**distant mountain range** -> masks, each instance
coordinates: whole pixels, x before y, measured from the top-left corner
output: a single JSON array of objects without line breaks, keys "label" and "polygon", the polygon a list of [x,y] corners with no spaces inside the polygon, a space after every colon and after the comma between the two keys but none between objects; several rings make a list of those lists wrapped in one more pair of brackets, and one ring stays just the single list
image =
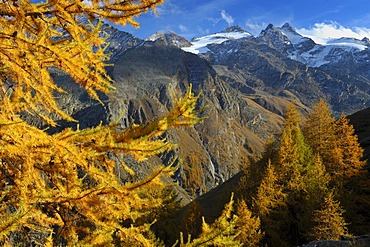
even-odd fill
[{"label": "distant mountain range", "polygon": [[[313,97],[316,101],[318,96],[324,98],[333,106],[333,110],[337,115],[342,112],[349,114],[369,106],[370,52],[370,42],[366,37],[361,40],[350,38],[331,39],[325,44],[317,44],[311,39],[300,35],[290,24],[286,23],[281,27],[276,27],[270,24],[256,37],[236,25],[221,32],[193,39],[189,42],[173,33],[153,35],[149,40],[154,41],[153,37],[161,37],[157,40],[165,40],[167,44],[179,47],[185,51],[196,54],[205,59],[213,66],[226,66],[228,71],[232,73],[234,78],[236,74],[245,78],[240,84],[246,84],[258,81],[273,87],[275,92],[277,87],[281,90],[297,90],[302,83],[312,91],[299,90],[293,93],[301,99],[305,105],[310,106],[313,102],[307,98]],[[238,68],[230,68],[230,64]]]},{"label": "distant mountain range", "polygon": [[[115,81],[116,92],[111,95],[102,95],[104,106],[88,98],[86,92],[74,85],[69,77],[56,71],[54,75],[58,83],[71,94],[61,95],[58,99],[63,109],[80,121],[80,128],[91,126],[115,120],[124,113],[120,121],[123,128],[132,123],[144,123],[160,116],[171,107],[175,96],[183,94],[191,83],[195,92],[200,94],[199,107],[204,107],[202,114],[207,118],[192,128],[171,131],[167,137],[180,145],[178,149],[141,165],[131,164],[140,174],[144,174],[146,169],[159,160],[166,162],[176,155],[184,162],[173,178],[185,190],[181,192],[185,201],[188,196],[195,197],[207,191],[238,173],[248,160],[257,157],[263,151],[264,141],[271,135],[276,135],[280,131],[286,106],[293,102],[304,116],[321,97],[328,102],[336,117],[342,113],[351,114],[370,106],[370,44],[368,39],[359,40],[346,38],[334,39],[324,45],[316,43],[312,40],[297,33],[291,25],[285,24],[281,27],[276,27],[270,24],[256,37],[239,27],[231,27],[221,32],[188,40],[173,33],[156,33],[144,41],[130,34],[106,25],[102,35],[110,35],[108,51],[111,55],[112,67],[108,67],[108,72]],[[60,121],[60,127],[49,131],[56,131],[74,124]]]},{"label": "distant mountain range", "polygon": [[312,39],[303,36],[296,31],[289,23],[285,23],[282,27],[276,27],[270,24],[261,32],[259,36],[255,37],[238,26],[230,27],[222,32],[192,39],[190,47],[187,43],[175,44],[185,50],[196,54],[209,52],[208,45],[215,44],[220,44],[229,40],[236,40],[244,38],[257,39],[259,42],[267,44],[271,47],[279,51],[283,54],[292,59],[303,63],[311,67],[319,67],[325,64],[330,64],[341,61],[345,53],[351,53],[359,61],[364,58],[368,58],[368,54],[366,52],[362,52],[370,47],[370,43],[369,39],[365,37],[361,40],[343,37],[343,38],[329,40],[325,45],[315,43]]}]

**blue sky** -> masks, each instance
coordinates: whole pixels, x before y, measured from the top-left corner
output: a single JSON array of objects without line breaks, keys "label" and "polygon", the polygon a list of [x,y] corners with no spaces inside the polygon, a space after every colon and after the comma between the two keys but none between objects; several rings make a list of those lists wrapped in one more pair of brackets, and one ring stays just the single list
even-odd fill
[{"label": "blue sky", "polygon": [[280,26],[287,22],[291,23],[300,33],[318,39],[323,38],[349,36],[359,38],[366,36],[370,38],[370,1],[366,0],[313,0],[307,1],[299,0],[291,1],[261,0],[257,1],[245,0],[168,0],[158,8],[158,16],[150,12],[142,15],[136,19],[141,25],[141,28],[137,29],[127,26],[120,29],[131,33],[140,38],[145,38],[157,31],[172,31],[189,39],[220,31],[232,25],[238,25],[255,35],[256,35],[270,23]]}]

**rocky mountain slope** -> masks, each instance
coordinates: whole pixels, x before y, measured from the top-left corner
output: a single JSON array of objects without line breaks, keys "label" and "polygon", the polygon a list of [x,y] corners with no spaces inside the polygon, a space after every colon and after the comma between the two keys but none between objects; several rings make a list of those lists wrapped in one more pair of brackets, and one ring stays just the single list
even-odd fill
[{"label": "rocky mountain slope", "polygon": [[[194,92],[200,93],[199,106],[205,119],[192,128],[175,130],[169,133],[167,137],[180,145],[177,151],[155,158],[136,170],[141,173],[154,162],[166,162],[177,155],[181,161],[180,167],[173,178],[185,189],[184,196],[189,195],[193,198],[207,191],[238,173],[248,160],[258,157],[263,149],[263,144],[266,138],[279,132],[283,120],[282,117],[287,105],[293,102],[303,114],[307,113],[312,105],[322,98],[328,102],[337,116],[342,112],[349,114],[370,106],[370,75],[368,67],[370,52],[367,40],[337,40],[328,45],[315,44],[312,40],[301,36],[288,23],[281,27],[268,26],[259,36],[255,37],[239,27],[232,27],[222,32],[189,41],[173,33],[158,33],[145,40],[141,40],[129,34],[110,27],[105,30],[102,35],[110,34],[108,51],[112,53],[111,62],[115,64],[107,70],[115,81],[116,91],[110,95],[102,95],[104,106],[90,99],[82,89],[74,86],[69,77],[55,71],[56,81],[71,94],[59,96],[59,102],[66,111],[79,120],[81,129],[101,123],[105,124],[122,116],[120,123],[124,128],[133,123],[145,123],[160,116],[170,108],[175,98],[185,93],[191,82]],[[49,131],[57,131],[67,126],[76,126],[76,124],[60,121],[60,127]]]},{"label": "rocky mountain slope", "polygon": [[[349,114],[369,106],[369,58],[370,54],[368,39],[358,40],[345,38],[332,40],[325,45],[317,44],[312,40],[297,33],[293,27],[286,23],[281,27],[276,27],[270,24],[257,37],[249,36],[237,39],[230,39],[220,44],[216,43],[209,43],[205,46],[208,50],[200,55],[205,58],[214,66],[222,66],[223,75],[238,85],[250,86],[254,89],[258,88],[270,94],[277,94],[288,91],[301,100],[304,105],[309,106],[320,98],[324,99],[330,104],[337,115],[342,112]],[[200,45],[196,42],[192,45],[196,47]],[[183,48],[187,51],[191,48]]]}]

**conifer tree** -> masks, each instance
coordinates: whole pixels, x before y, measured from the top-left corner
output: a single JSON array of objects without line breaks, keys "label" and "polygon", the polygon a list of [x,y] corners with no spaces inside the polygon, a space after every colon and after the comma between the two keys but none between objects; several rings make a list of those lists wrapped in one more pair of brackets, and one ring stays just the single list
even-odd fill
[{"label": "conifer tree", "polygon": [[347,221],[351,221],[350,230],[359,229],[363,229],[363,219],[367,218],[364,214],[363,205],[366,205],[368,200],[366,200],[363,191],[367,189],[359,185],[361,180],[365,178],[366,174],[363,168],[366,162],[362,161],[363,150],[359,144],[353,128],[344,114],[336,121],[332,116],[332,114],[327,105],[322,99],[314,108],[308,116],[304,124],[304,133],[308,142],[313,149],[321,158],[326,171],[330,174],[330,181],[328,186],[336,190],[338,195],[337,199],[340,200],[341,204],[346,210],[345,216]]},{"label": "conifer tree", "polygon": [[339,202],[335,201],[334,197],[332,192],[329,192],[324,201],[320,210],[315,211],[314,215],[314,219],[313,219],[316,224],[313,228],[311,232],[311,236],[312,236],[314,240],[337,240],[343,235],[347,233],[347,229],[345,221],[342,215],[344,211],[340,206]]},{"label": "conifer tree", "polygon": [[234,200],[232,195],[230,202],[226,204],[224,209],[219,217],[215,221],[213,224],[208,224],[203,217],[202,227],[202,231],[199,237],[194,239],[189,234],[186,239],[181,232],[180,241],[173,246],[185,247],[206,246],[228,246],[233,247],[242,246],[243,244],[239,242],[235,237],[239,235],[239,230],[237,230],[238,217],[232,213],[233,209]]},{"label": "conifer tree", "polygon": [[271,212],[278,208],[285,206],[285,199],[286,195],[282,192],[282,186],[278,184],[277,178],[273,167],[269,161],[267,168],[264,174],[264,176],[258,189],[257,194],[255,198],[253,198],[253,206],[252,208],[255,213],[262,218],[266,217]]},{"label": "conifer tree", "polygon": [[282,187],[282,192],[286,195],[285,204],[287,208],[284,218],[279,221],[279,225],[285,225],[285,231],[275,232],[281,236],[286,234],[284,238],[292,245],[297,245],[305,241],[305,237],[311,224],[311,212],[316,209],[315,205],[322,200],[327,187],[328,176],[319,156],[316,160],[311,148],[307,143],[300,127],[300,120],[299,113],[292,103],[288,108],[285,117],[285,124],[279,139],[277,150],[277,157],[274,168],[277,172],[277,183]]},{"label": "conifer tree", "polygon": [[28,0],[18,0],[0,2],[1,50],[0,54],[1,82],[2,90],[1,95],[3,112],[9,114],[16,114],[22,111],[31,112],[40,116],[49,124],[55,125],[54,121],[48,116],[50,112],[56,113],[67,120],[73,120],[70,116],[61,110],[54,100],[53,93],[58,92],[63,93],[62,89],[55,84],[50,74],[50,68],[59,69],[67,73],[78,83],[83,86],[92,98],[99,100],[96,90],[107,93],[113,89],[112,82],[105,70],[106,62],[109,57],[104,51],[109,45],[101,34],[102,21],[93,24],[92,20],[99,20],[103,18],[116,24],[124,25],[128,23],[138,27],[133,18],[141,13],[149,10],[162,3],[164,0],[143,0],[115,1],[93,0],[89,1],[67,0],[56,1],[52,0],[35,3]]},{"label": "conifer tree", "polygon": [[340,118],[335,123],[336,135],[338,139],[338,146],[342,152],[342,156],[339,165],[335,171],[335,185],[339,188],[338,192],[341,204],[346,211],[344,215],[345,219],[350,222],[349,229],[352,233],[361,235],[362,234],[366,234],[370,228],[367,222],[369,219],[366,209],[370,206],[370,200],[367,192],[369,187],[365,184],[369,182],[368,175],[370,174],[364,168],[366,162],[361,160],[363,156],[363,150],[359,143],[353,127],[349,122],[348,118],[343,113]]},{"label": "conifer tree", "polygon": [[261,221],[261,230],[263,231],[264,235],[263,243],[273,246],[289,246],[288,242],[283,231],[287,232],[285,228],[286,226],[285,221],[288,217],[287,204],[286,200],[287,196],[283,191],[283,188],[278,182],[273,166],[269,160],[267,168],[260,185],[258,189],[256,197],[253,198],[252,211],[255,215],[259,217]]},{"label": "conifer tree", "polygon": [[236,211],[236,215],[238,216],[238,220],[236,226],[237,231],[238,229],[239,235],[237,235],[236,240],[240,241],[242,243],[246,246],[251,246],[249,247],[258,246],[258,244],[261,240],[263,236],[263,234],[260,229],[260,219],[257,217],[252,217],[252,213],[248,208],[247,204],[246,203],[242,198],[237,204]]},{"label": "conifer tree", "polygon": [[[116,1],[94,0],[89,1],[65,0],[47,0],[36,3],[26,0],[0,2],[0,98],[0,243],[4,245],[28,245],[111,246],[115,245],[132,246],[154,246],[159,243],[150,229],[152,222],[144,220],[164,204],[161,191],[164,187],[161,176],[171,173],[172,168],[162,166],[154,169],[146,178],[130,183],[122,183],[115,174],[116,162],[121,153],[129,154],[139,161],[173,148],[174,144],[160,138],[169,128],[194,124],[199,120],[195,109],[197,98],[190,91],[182,98],[175,101],[173,110],[144,126],[133,125],[123,131],[118,128],[117,123],[80,130],[67,129],[55,134],[50,134],[27,123],[19,116],[23,112],[29,112],[38,116],[51,126],[57,125],[50,114],[55,113],[65,120],[74,121],[71,116],[62,111],[56,102],[54,96],[55,92],[64,93],[54,82],[50,73],[51,69],[58,69],[70,75],[79,85],[83,86],[91,97],[101,102],[96,92],[110,93],[114,88],[104,68],[109,57],[104,51],[107,47],[106,38],[101,35],[102,18],[117,24],[123,25],[127,23],[137,26],[134,17],[159,5],[164,0],[142,0]],[[122,161],[120,165],[134,176],[133,171]]]},{"label": "conifer tree", "polygon": [[276,163],[279,167],[278,169],[279,181],[284,187],[292,192],[298,192],[305,189],[305,185],[302,177],[307,169],[307,167],[312,161],[312,151],[306,143],[300,127],[300,119],[298,111],[292,103],[288,108],[285,117],[285,124],[279,139],[279,145],[277,150],[278,156]]},{"label": "conifer tree", "polygon": [[303,124],[303,132],[307,142],[312,149],[315,153],[320,155],[328,173],[333,177],[342,157],[342,153],[338,146],[337,139],[335,131],[335,120],[332,116],[332,113],[327,105],[321,98],[320,101],[313,107],[312,112],[309,113]]},{"label": "conifer tree", "polygon": [[335,121],[335,132],[337,139],[337,143],[338,147],[341,151],[341,157],[340,164],[336,168],[334,172],[337,178],[343,181],[343,180],[347,180],[355,176],[358,176],[363,169],[366,162],[361,160],[363,156],[363,149],[359,143],[353,127],[349,122],[348,118],[343,114],[342,114],[340,118]]},{"label": "conifer tree", "polygon": [[301,235],[305,238],[309,237],[310,232],[314,224],[312,215],[314,211],[319,210],[321,202],[323,201],[329,190],[328,184],[329,186],[330,177],[328,173],[327,173],[319,155],[316,155],[315,161],[307,167],[307,171],[304,177],[304,183],[306,184],[306,188],[304,196],[301,200],[300,204],[302,208],[302,213],[298,216],[299,220],[299,230]]}]

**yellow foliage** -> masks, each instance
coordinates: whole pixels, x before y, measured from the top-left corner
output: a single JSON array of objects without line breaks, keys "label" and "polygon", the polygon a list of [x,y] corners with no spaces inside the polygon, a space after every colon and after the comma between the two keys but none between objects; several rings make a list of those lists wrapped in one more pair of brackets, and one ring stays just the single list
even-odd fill
[{"label": "yellow foliage", "polygon": [[[108,45],[105,38],[101,37],[100,32],[102,21],[95,25],[89,21],[102,18],[118,24],[130,23],[136,26],[138,25],[132,18],[164,2],[160,0],[115,1],[95,0],[89,1],[67,0],[52,0],[33,3],[27,0],[19,1],[3,1],[0,5],[0,63],[1,73],[0,78],[2,91],[0,96],[3,102],[2,112],[17,113],[21,111],[29,111],[37,113],[50,124],[55,125],[54,121],[48,116],[47,112],[55,112],[67,120],[73,120],[57,106],[53,96],[53,91],[64,92],[54,83],[50,73],[50,68],[57,68],[69,74],[76,82],[85,87],[86,91],[95,99],[99,100],[96,91],[108,92],[113,89],[110,79],[105,70],[109,56],[104,52]],[[82,18],[88,20],[83,22]]]},{"label": "yellow foliage", "polygon": [[347,233],[347,229],[345,221],[342,215],[344,211],[340,206],[339,202],[335,201],[334,198],[333,193],[330,192],[325,198],[323,203],[321,209],[314,212],[314,217],[313,221],[317,223],[313,228],[311,232],[311,236],[316,240],[338,240],[343,235]]},{"label": "yellow foliage", "polygon": [[303,124],[303,132],[306,140],[309,145],[315,153],[320,155],[325,166],[327,171],[331,175],[333,175],[340,161],[341,157],[341,151],[337,144],[337,139],[335,133],[335,121],[329,108],[327,104],[321,99],[313,108],[312,112],[309,113]]},{"label": "yellow foliage", "polygon": [[181,233],[180,237],[180,242],[175,243],[173,246],[185,247],[206,246],[228,246],[232,247],[241,246],[243,245],[235,238],[238,234],[238,230],[236,228],[238,220],[237,216],[232,214],[234,201],[232,195],[230,202],[226,204],[224,209],[220,217],[216,219],[214,223],[210,225],[206,222],[204,218],[202,224],[202,231],[201,235],[197,238],[192,240],[190,234],[186,241]]},{"label": "yellow foliage", "polygon": [[282,186],[277,183],[277,178],[275,174],[274,169],[269,160],[269,162],[263,178],[257,192],[256,198],[253,198],[253,209],[259,217],[265,217],[273,211],[280,207],[282,207],[286,205],[285,199],[286,197],[282,190]]},{"label": "yellow foliage", "polygon": [[355,176],[358,176],[365,166],[366,162],[361,160],[363,156],[363,149],[360,145],[354,129],[352,125],[349,122],[349,120],[343,113],[340,118],[335,122],[335,131],[337,138],[337,144],[340,150],[341,150],[340,163],[334,170],[333,172],[336,178],[343,180],[347,180]]},{"label": "yellow foliage", "polygon": [[52,135],[29,124],[20,118],[20,113],[27,112],[37,115],[54,127],[55,123],[50,117],[50,113],[56,113],[66,120],[74,120],[59,108],[54,97],[54,92],[65,93],[53,81],[49,71],[57,69],[69,74],[78,84],[84,87],[91,97],[99,101],[96,91],[107,93],[114,89],[105,70],[109,56],[105,52],[107,45],[106,38],[101,36],[101,18],[119,24],[137,24],[132,18],[161,4],[163,0],[110,1],[102,0],[83,1],[71,0],[50,0],[35,3],[25,0],[18,1],[3,1],[0,5],[0,186],[0,243],[7,245],[16,245],[10,236],[19,234],[27,238],[31,232],[41,237],[40,245],[49,246],[67,242],[70,246],[78,245],[93,246],[102,245],[112,247],[114,243],[147,246],[153,246],[159,244],[149,229],[152,222],[140,222],[150,211],[161,206],[163,199],[158,192],[165,187],[160,177],[173,171],[169,167],[159,167],[145,178],[133,183],[122,183],[115,173],[116,161],[111,157],[126,153],[141,161],[153,155],[172,149],[175,145],[159,137],[171,127],[192,125],[199,120],[195,108],[198,97],[191,92],[191,87],[183,98],[176,100],[173,109],[159,119],[144,126],[131,126],[122,132],[115,123],[82,130],[67,129]]},{"label": "yellow foliage", "polygon": [[246,246],[252,247],[254,246],[258,246],[259,243],[264,235],[260,229],[260,225],[261,223],[259,218],[257,217],[252,217],[252,213],[251,212],[248,208],[246,202],[243,200],[239,200],[236,209],[237,217],[238,215],[237,229],[239,233],[236,238],[238,240]]}]

